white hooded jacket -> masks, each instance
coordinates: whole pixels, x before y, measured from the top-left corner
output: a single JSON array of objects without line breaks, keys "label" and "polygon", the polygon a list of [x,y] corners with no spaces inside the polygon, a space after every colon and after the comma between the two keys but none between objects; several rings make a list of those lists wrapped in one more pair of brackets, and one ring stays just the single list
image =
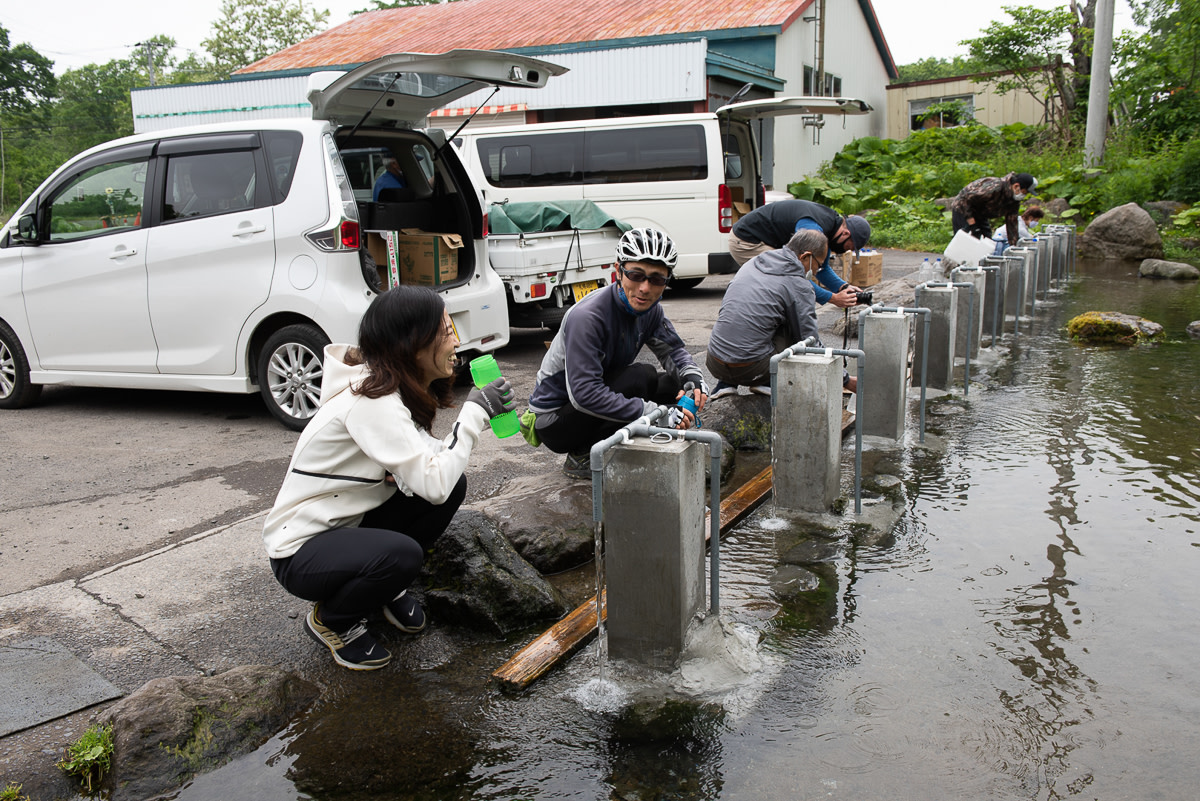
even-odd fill
[{"label": "white hooded jacket", "polygon": [[[483,430],[490,424],[486,411],[476,403],[464,403],[449,435],[440,442],[417,426],[398,392],[375,400],[349,391],[368,374],[365,366],[346,365],[347,344],[326,346],[320,409],[301,433],[287,474],[263,527],[264,544],[271,559],[292,556],[308,538],[335,528],[359,526],[365,513],[378,507],[396,491],[415,494],[434,504],[443,503],[454,489]],[[384,482],[388,473],[395,477],[396,487]]]}]

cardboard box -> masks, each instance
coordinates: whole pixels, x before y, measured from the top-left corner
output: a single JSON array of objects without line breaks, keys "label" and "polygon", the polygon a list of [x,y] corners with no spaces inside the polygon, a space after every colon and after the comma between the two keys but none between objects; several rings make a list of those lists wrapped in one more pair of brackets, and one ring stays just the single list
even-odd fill
[{"label": "cardboard box", "polygon": [[877,251],[869,250],[864,250],[859,253],[857,259],[852,251],[842,254],[840,274],[843,279],[856,286],[863,288],[875,285],[882,280],[882,254]]},{"label": "cardboard box", "polygon": [[388,288],[400,283],[430,286],[439,286],[454,280],[458,273],[458,250],[464,246],[461,237],[456,234],[424,232],[418,229],[406,229],[386,233],[388,276]]}]

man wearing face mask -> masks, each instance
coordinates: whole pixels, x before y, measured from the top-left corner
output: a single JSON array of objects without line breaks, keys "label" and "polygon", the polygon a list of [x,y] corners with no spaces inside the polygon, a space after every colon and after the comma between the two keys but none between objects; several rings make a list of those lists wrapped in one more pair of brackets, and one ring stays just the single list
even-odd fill
[{"label": "man wearing face mask", "polygon": [[[667,235],[650,227],[628,230],[617,245],[618,281],[579,300],[568,312],[542,361],[529,402],[529,411],[522,415],[522,433],[531,444],[544,444],[553,452],[566,454],[563,472],[571,478],[590,478],[590,447],[660,405],[673,407],[671,416],[658,420],[658,426],[688,429],[696,422],[692,412],[674,405],[686,391],[701,412],[709,396],[703,375],[659,303],[677,262],[676,247]],[[642,348],[649,347],[664,370],[635,360]]]},{"label": "man wearing face mask", "polygon": [[1019,221],[1020,203],[1037,185],[1036,179],[1028,173],[1010,173],[1002,178],[985,177],[968,184],[950,203],[953,231],[964,230],[973,236],[990,239],[993,231],[991,221],[998,217],[1004,217],[1008,244],[1015,245],[1019,238]]}]

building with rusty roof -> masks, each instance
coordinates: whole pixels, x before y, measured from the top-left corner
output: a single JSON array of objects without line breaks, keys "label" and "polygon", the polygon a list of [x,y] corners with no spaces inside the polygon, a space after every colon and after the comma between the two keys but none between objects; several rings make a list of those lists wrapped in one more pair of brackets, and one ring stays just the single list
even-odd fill
[{"label": "building with rusty roof", "polygon": [[539,57],[571,68],[541,90],[502,90],[493,96],[470,95],[439,114],[454,116],[478,110],[489,125],[643,114],[715,110],[746,84],[752,85],[745,99],[790,95],[833,95],[862,99],[878,111],[861,117],[843,118],[826,129],[823,118],[782,118],[760,122],[765,177],[778,188],[811,172],[855,137],[885,134],[886,84],[897,72],[870,0],[756,0],[742,3],[714,0],[459,0],[447,3],[368,12],[250,65],[237,75],[242,79],[274,77],[353,67],[393,52],[442,52],[459,48],[506,50]]}]

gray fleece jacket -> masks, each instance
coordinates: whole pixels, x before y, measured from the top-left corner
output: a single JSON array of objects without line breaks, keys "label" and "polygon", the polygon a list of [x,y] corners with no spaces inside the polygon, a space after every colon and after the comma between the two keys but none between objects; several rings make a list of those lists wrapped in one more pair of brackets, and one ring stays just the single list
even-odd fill
[{"label": "gray fleece jacket", "polygon": [[773,336],[781,328],[793,344],[811,336],[818,336],[814,288],[796,254],[786,248],[763,252],[745,263],[727,288],[708,345],[708,352],[721,361],[734,364],[754,362],[774,355]]}]

